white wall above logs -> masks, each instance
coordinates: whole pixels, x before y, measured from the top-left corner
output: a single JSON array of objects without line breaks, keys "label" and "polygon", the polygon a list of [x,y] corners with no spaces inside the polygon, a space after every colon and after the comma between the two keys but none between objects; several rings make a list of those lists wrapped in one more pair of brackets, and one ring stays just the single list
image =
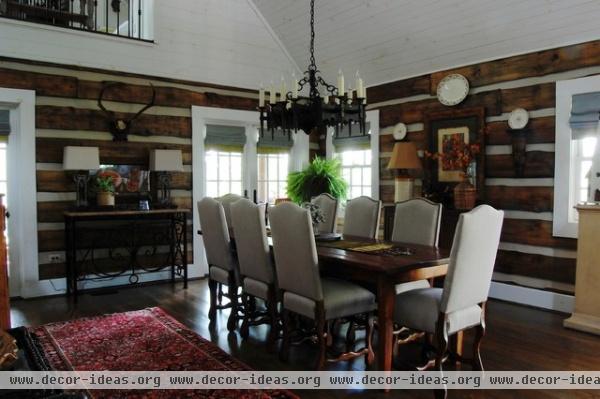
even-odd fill
[{"label": "white wall above logs", "polygon": [[154,32],[155,44],[150,44],[109,36],[5,19],[0,19],[0,56],[90,67],[216,84],[256,89],[261,81],[267,83],[274,77],[278,78],[283,73],[289,74],[295,66],[272,32],[251,4],[244,0],[180,0],[176,1],[155,1]]}]

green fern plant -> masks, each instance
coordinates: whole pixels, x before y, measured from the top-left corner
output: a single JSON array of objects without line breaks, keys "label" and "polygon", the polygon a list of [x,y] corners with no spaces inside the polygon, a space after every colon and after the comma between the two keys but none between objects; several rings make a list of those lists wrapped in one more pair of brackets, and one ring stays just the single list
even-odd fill
[{"label": "green fern plant", "polygon": [[342,199],[346,198],[348,183],[342,178],[341,163],[337,158],[328,160],[320,157],[315,157],[308,167],[302,171],[290,173],[287,180],[287,195],[295,203],[300,204],[310,201],[312,197],[316,196],[322,193],[327,193],[338,199]]}]

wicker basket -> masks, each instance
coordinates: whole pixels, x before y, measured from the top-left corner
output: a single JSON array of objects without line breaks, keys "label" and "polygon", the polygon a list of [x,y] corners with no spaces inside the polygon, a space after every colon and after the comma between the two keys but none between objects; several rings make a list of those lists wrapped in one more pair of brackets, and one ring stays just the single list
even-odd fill
[{"label": "wicker basket", "polygon": [[475,187],[467,180],[455,185],[454,192],[454,205],[456,209],[461,210],[469,210],[475,207],[476,200],[477,194]]}]

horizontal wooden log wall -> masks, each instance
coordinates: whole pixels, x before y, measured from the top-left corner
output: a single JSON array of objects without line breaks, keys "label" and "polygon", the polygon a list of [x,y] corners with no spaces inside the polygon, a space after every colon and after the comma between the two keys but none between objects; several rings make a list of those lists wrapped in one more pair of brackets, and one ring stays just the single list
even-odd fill
[{"label": "horizontal wooden log wall", "polygon": [[[58,254],[64,255],[64,233],[63,212],[75,202],[74,183],[62,169],[63,148],[68,145],[100,147],[100,163],[147,166],[150,149],[182,149],[185,172],[173,173],[173,199],[176,204],[192,210],[192,146],[191,105],[251,110],[257,107],[256,94],[248,90],[115,73],[9,60],[0,60],[0,87],[36,90],[36,149],[38,202],[37,206],[40,279],[58,278],[65,275],[64,263],[50,263],[50,255]],[[105,92],[105,106],[123,116],[134,113],[151,98],[150,81],[156,88],[156,106],[150,109],[135,121],[129,143],[115,143],[108,132],[106,121],[96,102],[102,86],[102,81],[119,81],[125,84]],[[143,265],[153,265],[154,259],[141,259]],[[188,260],[193,261],[192,246],[190,242]],[[188,237],[192,237],[191,227]]]},{"label": "horizontal wooden log wall", "polygon": [[[575,276],[576,240],[552,237],[552,230],[555,123],[555,81],[600,74],[600,40],[576,45],[512,57],[425,75],[368,88],[369,109],[380,109],[380,197],[386,203],[392,203],[394,194],[392,174],[386,168],[394,142],[391,132],[394,124],[402,122],[408,125],[408,138],[416,143],[418,148],[425,149],[424,112],[446,109],[435,97],[437,85],[444,76],[459,72],[469,80],[471,88],[469,97],[455,109],[484,106],[486,115],[486,202],[495,207],[507,211],[496,269],[495,279],[540,288],[572,292]],[[511,140],[508,130],[508,113],[519,107],[528,109],[530,116],[525,177],[516,178],[511,152]]]}]

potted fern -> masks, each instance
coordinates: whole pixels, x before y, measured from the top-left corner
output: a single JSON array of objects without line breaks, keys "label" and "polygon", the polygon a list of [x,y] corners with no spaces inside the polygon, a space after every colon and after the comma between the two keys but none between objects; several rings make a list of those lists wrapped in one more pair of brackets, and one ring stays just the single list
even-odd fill
[{"label": "potted fern", "polygon": [[115,206],[115,187],[112,176],[96,176],[97,202],[97,206]]},{"label": "potted fern", "polygon": [[329,159],[315,157],[304,171],[289,173],[287,181],[287,194],[290,199],[298,204],[309,202],[311,198],[322,193],[327,193],[338,199],[342,199],[346,197],[348,185],[342,176],[341,163],[339,159]]}]

